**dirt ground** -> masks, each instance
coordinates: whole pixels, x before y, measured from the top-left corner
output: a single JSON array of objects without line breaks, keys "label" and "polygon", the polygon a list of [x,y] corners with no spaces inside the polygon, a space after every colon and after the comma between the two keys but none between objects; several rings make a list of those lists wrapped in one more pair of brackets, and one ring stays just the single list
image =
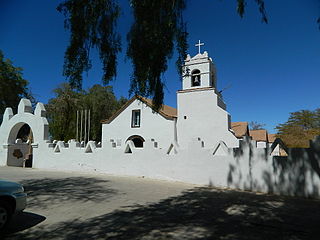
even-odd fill
[{"label": "dirt ground", "polygon": [[121,177],[99,174],[90,174],[70,172],[59,172],[7,167],[0,167],[0,179],[6,179],[16,181],[23,184],[28,195],[28,206],[24,212],[13,219],[1,239],[113,239],[117,240],[126,239],[146,240],[151,239],[315,239],[320,239],[320,201],[300,198],[284,197],[246,192],[211,188],[188,184],[130,177]]}]

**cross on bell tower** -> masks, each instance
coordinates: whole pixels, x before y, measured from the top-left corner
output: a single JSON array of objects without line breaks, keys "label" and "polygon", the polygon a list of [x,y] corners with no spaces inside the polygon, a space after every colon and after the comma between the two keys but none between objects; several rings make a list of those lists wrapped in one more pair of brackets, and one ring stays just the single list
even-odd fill
[{"label": "cross on bell tower", "polygon": [[183,83],[182,90],[201,88],[216,88],[216,72],[215,67],[212,60],[208,55],[208,51],[201,52],[201,46],[206,45],[199,40],[195,45],[198,49],[198,53],[192,57],[188,54],[182,67],[184,72],[186,73],[183,77]]},{"label": "cross on bell tower", "polygon": [[205,43],[201,43],[200,40],[199,40],[197,44],[194,45],[197,47],[198,47],[198,52],[200,55],[201,51],[201,46],[205,45],[203,44]]}]

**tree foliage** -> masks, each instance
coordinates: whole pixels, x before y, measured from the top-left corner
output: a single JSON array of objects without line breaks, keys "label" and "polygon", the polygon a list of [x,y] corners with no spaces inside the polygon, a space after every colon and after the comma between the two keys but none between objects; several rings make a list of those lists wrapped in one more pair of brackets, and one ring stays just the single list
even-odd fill
[{"label": "tree foliage", "polygon": [[47,112],[47,116],[49,123],[49,131],[52,137],[53,138],[59,140],[66,140],[70,139],[75,138],[76,118],[75,114],[78,106],[80,102],[80,97],[82,94],[73,90],[69,84],[63,83],[57,88],[53,91],[56,97],[49,100],[46,106]]},{"label": "tree foliage", "polygon": [[[268,20],[265,8],[264,0],[254,0],[258,6],[259,10],[259,11],[261,14],[261,21],[265,23],[268,23]],[[241,18],[244,16],[246,4],[247,1],[245,0],[237,0],[237,11]]]},{"label": "tree foliage", "polygon": [[[164,82],[161,77],[167,69],[168,60],[173,56],[174,49],[178,54],[178,58],[176,62],[179,73],[181,73],[181,66],[186,56],[187,46],[187,29],[186,24],[183,19],[183,11],[187,5],[187,0],[128,0],[133,11],[134,19],[131,28],[127,36],[128,43],[127,56],[131,59],[133,66],[133,72],[131,78],[130,93],[132,93],[153,98],[154,111],[159,109],[163,102],[164,94]],[[72,87],[81,89],[83,72],[88,71],[91,67],[89,53],[91,48],[97,48],[103,65],[103,70],[104,74],[102,80],[103,84],[108,84],[110,80],[116,76],[116,61],[117,54],[120,50],[120,37],[116,30],[116,24],[120,10],[116,0],[65,0],[56,8],[65,15],[65,27],[70,30],[71,34],[70,43],[65,54],[64,73]],[[267,23],[267,19],[264,2],[263,0],[254,0],[257,4],[262,17],[262,21]],[[246,4],[246,0],[237,0],[237,12],[242,17],[244,16]]]},{"label": "tree foliage", "polygon": [[180,69],[186,56],[187,46],[187,39],[186,27],[182,17],[182,12],[185,7],[185,0],[179,0],[174,1],[162,0],[153,1],[147,0],[131,0],[131,5],[133,9],[134,18],[134,22],[128,35],[128,45],[127,56],[132,60],[133,66],[133,72],[130,92],[144,96],[153,96],[153,101],[155,109],[159,109],[162,103],[164,94],[163,91],[164,84],[161,78],[162,74],[167,70],[168,59],[172,57],[175,43],[178,50],[177,68]]},{"label": "tree foliage", "polygon": [[82,86],[82,73],[89,70],[91,67],[91,63],[89,57],[90,49],[94,47],[98,49],[104,72],[102,80],[103,84],[108,84],[111,79],[116,76],[116,56],[120,49],[120,37],[116,31],[116,21],[119,15],[119,7],[114,0],[67,0],[60,4],[57,8],[57,10],[65,14],[65,28],[70,29],[71,34],[70,43],[65,53],[65,60],[63,73],[69,80],[70,85],[74,88],[80,90]]},{"label": "tree foliage", "polygon": [[28,87],[28,83],[29,84],[27,80],[23,78],[22,73],[22,68],[14,66],[11,60],[5,58],[1,50],[0,51],[0,115],[4,113],[6,107],[11,107],[15,112],[19,103],[20,99],[24,97],[34,101],[34,99]]},{"label": "tree foliage", "polygon": [[287,122],[279,125],[275,128],[278,130],[278,136],[285,142],[288,147],[309,147],[309,140],[313,139],[315,136],[320,135],[320,108],[313,111],[307,110],[303,110],[291,113],[289,118]]},{"label": "tree foliage", "polygon": [[259,123],[255,121],[251,121],[249,124],[250,129],[253,130],[260,130],[264,128],[265,126],[265,124]]},{"label": "tree foliage", "polygon": [[100,85],[95,85],[86,91],[77,92],[69,84],[64,83],[54,90],[56,97],[49,100],[49,101],[46,107],[48,112],[49,130],[52,138],[54,139],[67,141],[67,140],[76,138],[77,110],[90,110],[91,115],[90,134],[90,140],[101,141],[101,120],[109,118],[114,112],[122,106],[121,104],[125,103],[126,99],[122,97],[118,102],[113,93],[112,87],[108,86],[104,87]]},{"label": "tree foliage", "polygon": [[[91,115],[91,133],[90,135],[92,140],[101,141],[101,136],[102,132],[101,125],[101,121],[110,117],[120,106],[114,94],[111,86],[104,87],[100,85],[96,84],[81,96],[80,100],[82,109],[90,109]],[[122,103],[123,98],[119,99]]]}]

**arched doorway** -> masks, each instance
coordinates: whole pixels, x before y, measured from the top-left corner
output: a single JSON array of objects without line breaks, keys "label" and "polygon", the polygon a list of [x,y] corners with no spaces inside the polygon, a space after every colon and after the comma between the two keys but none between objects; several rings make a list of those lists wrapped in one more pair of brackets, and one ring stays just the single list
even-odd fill
[{"label": "arched doorway", "polygon": [[[43,156],[41,159],[39,153],[46,149],[49,138],[49,125],[46,116],[46,111],[44,105],[38,102],[34,110],[29,99],[21,99],[19,104],[17,113],[13,114],[13,108],[7,107],[3,115],[3,120],[0,126],[0,143],[3,143],[3,148],[0,148],[0,166],[10,165],[11,166],[23,166],[23,160],[28,151],[20,151],[17,147],[17,143],[23,144],[27,145],[23,141],[17,139],[18,133],[22,135],[23,132],[28,130],[28,127],[23,125],[27,124],[32,131],[32,139],[29,143],[28,149],[32,157],[32,167],[43,167]],[[16,148],[15,155],[18,157],[13,156],[13,152]],[[12,158],[16,161],[11,160]]]},{"label": "arched doorway", "polygon": [[8,147],[7,166],[24,167],[32,167],[32,159],[33,153],[32,149],[33,137],[33,133],[30,126],[26,123],[20,122],[15,125],[11,130],[9,134],[8,143]]},{"label": "arched doorway", "polygon": [[138,148],[143,148],[143,145],[145,141],[144,138],[138,135],[132,135],[134,136],[130,136],[127,140],[127,141],[130,140],[133,142],[135,147]]}]

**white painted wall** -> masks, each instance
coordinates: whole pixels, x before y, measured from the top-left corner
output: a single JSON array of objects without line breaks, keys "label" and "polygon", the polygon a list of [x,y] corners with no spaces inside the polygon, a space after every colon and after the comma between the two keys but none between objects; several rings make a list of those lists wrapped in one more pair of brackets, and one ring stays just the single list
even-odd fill
[{"label": "white painted wall", "polygon": [[[207,149],[201,148],[201,145],[194,144],[195,148],[180,149],[178,153],[173,155],[164,154],[161,150],[154,148],[149,144],[143,149],[133,149],[133,154],[128,154],[124,153],[123,148],[97,148],[91,153],[85,153],[85,148],[63,148],[60,153],[54,153],[54,148],[50,148],[45,151],[38,152],[43,160],[40,168],[61,170],[84,171],[93,171],[119,175],[126,175],[192,183],[210,185],[218,187],[226,187],[238,189],[297,196],[302,196],[320,198],[320,176],[315,165],[319,166],[319,162],[316,158],[320,153],[316,148],[308,149],[292,149],[291,154],[288,158],[282,158],[278,159],[274,158],[270,155],[270,149],[266,149],[256,148],[256,143],[248,138],[241,141],[240,147],[235,149],[228,148],[226,152],[222,149],[214,152],[213,149]],[[320,141],[314,145],[320,147]]]},{"label": "white painted wall", "polygon": [[[121,143],[121,146],[123,146],[128,138],[133,135],[138,135],[142,137],[146,140],[154,139],[154,141],[158,143],[158,147],[162,149],[167,150],[170,144],[174,139],[174,120],[170,120],[165,118],[161,115],[152,111],[153,110],[144,103],[137,99],[136,99],[118,116],[109,124],[102,124],[102,142],[103,146],[112,144],[109,142],[112,138],[116,143],[118,139]],[[140,127],[136,128],[131,128],[132,110],[140,110],[141,114]]]},{"label": "white painted wall", "polygon": [[[178,147],[176,153],[169,155],[160,149],[155,147],[150,139],[146,139],[144,149],[135,149],[131,143],[132,153],[124,153],[124,145],[114,149],[109,143],[100,148],[90,141],[85,147],[80,148],[76,142],[72,141],[67,145],[62,142],[51,143],[44,139],[39,139],[38,144],[34,144],[33,153],[34,157],[33,168],[78,171],[93,171],[119,175],[142,176],[152,178],[186,182],[191,183],[233,188],[298,196],[313,197],[320,198],[320,137],[311,142],[311,149],[289,149],[289,157],[271,157],[271,148],[256,148],[256,142],[246,138],[242,139],[238,148],[228,148],[224,142],[220,141],[212,147],[203,148],[201,142],[196,139],[190,142],[190,147],[185,149]],[[24,112],[11,117],[5,125],[0,125],[0,139],[8,139],[11,130],[6,127],[15,128],[15,123],[23,121],[33,127],[29,120],[38,121],[38,125],[43,128],[43,115],[36,114],[33,118],[28,119],[32,113]],[[7,151],[4,147],[9,145],[0,146],[1,158],[0,166],[6,165],[2,158],[7,159]],[[132,109],[137,106],[144,107],[138,104],[133,104]]]},{"label": "white painted wall", "polygon": [[257,141],[256,144],[257,144],[257,148],[266,148],[267,146],[267,142],[261,141]]},{"label": "white painted wall", "polygon": [[[32,108],[31,103],[28,99],[21,99],[21,100],[18,106],[18,113],[14,115],[11,108],[6,109],[3,117],[3,121],[0,127],[0,165],[6,165],[7,163],[8,150],[10,145],[15,144],[17,134],[20,129],[24,124],[28,124],[33,131],[34,145],[42,145],[48,140],[49,136],[48,131],[49,127],[47,119],[45,117],[45,109],[43,103],[38,103],[34,112],[32,112]],[[36,157],[34,157],[34,161],[37,161]]]},{"label": "white painted wall", "polygon": [[237,147],[240,141],[229,131],[230,123],[229,124],[230,119],[229,115],[225,110],[218,106],[218,97],[213,88],[208,88],[204,89],[178,91],[178,120],[177,124],[178,134],[178,143],[181,148],[187,148],[189,143],[192,139],[199,138],[203,141],[205,148],[211,148],[220,141],[222,141],[226,143],[228,147]]}]

